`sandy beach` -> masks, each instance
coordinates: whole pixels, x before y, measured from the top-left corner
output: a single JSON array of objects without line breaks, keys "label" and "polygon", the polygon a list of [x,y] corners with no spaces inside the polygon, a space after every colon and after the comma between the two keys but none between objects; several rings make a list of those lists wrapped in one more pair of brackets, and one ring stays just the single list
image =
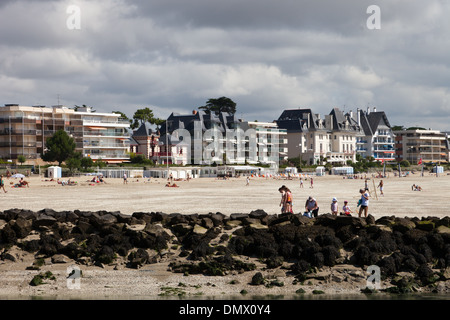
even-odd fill
[{"label": "sandy beach", "polygon": [[[232,213],[246,213],[261,208],[269,214],[280,214],[280,195],[277,189],[284,184],[293,192],[293,208],[296,213],[303,212],[306,199],[311,196],[317,199],[320,209],[319,214],[329,213],[332,198],[336,196],[340,209],[343,205],[343,201],[347,200],[354,213],[357,209],[357,202],[360,197],[359,189],[364,187],[364,179],[344,179],[339,176],[314,177],[314,188],[310,188],[310,181],[304,181],[304,187],[300,188],[299,180],[281,180],[261,178],[252,178],[248,187],[244,177],[225,180],[210,178],[191,179],[190,181],[176,181],[179,188],[165,188],[166,179],[128,179],[128,184],[123,184],[123,179],[105,179],[107,183],[91,185],[88,181],[91,177],[78,177],[72,180],[77,182],[77,186],[64,186],[48,179],[37,177],[26,178],[30,184],[30,188],[12,188],[10,183],[18,183],[16,179],[6,180],[8,194],[0,193],[0,210],[15,208],[35,210],[49,208],[59,211],[66,210],[119,211],[124,214],[131,214],[135,212],[159,212],[184,214],[218,212],[228,215]],[[442,174],[438,177],[427,174],[423,177],[418,173],[399,178],[392,175],[384,180],[384,196],[381,196],[378,187],[380,179],[370,177],[368,183],[371,195],[368,212],[376,218],[388,215],[415,217],[430,216],[442,217],[449,214],[443,201],[450,190],[450,176]],[[412,184],[420,185],[424,191],[411,191]]]},{"label": "sandy beach", "polygon": [[[252,178],[248,187],[245,178],[233,178],[226,180],[207,178],[176,182],[180,188],[166,188],[164,179],[129,179],[128,184],[124,184],[122,179],[106,179],[106,184],[90,185],[88,177],[76,177],[77,186],[63,186],[55,181],[35,176],[26,179],[30,184],[30,188],[13,188],[10,183],[18,183],[15,179],[7,180],[6,193],[0,193],[0,210],[15,208],[37,211],[46,208],[62,211],[66,210],[115,211],[130,215],[134,212],[149,212],[180,213],[184,214],[218,212],[228,215],[234,213],[247,213],[257,209],[263,209],[269,214],[280,213],[278,188],[284,184],[292,190],[294,199],[294,213],[303,212],[304,203],[310,194],[318,200],[321,214],[330,212],[331,198],[336,197],[341,208],[344,200],[348,200],[352,210],[356,211],[356,205],[359,198],[359,189],[364,187],[364,179],[346,179],[336,176],[314,177],[314,188],[310,188],[309,180],[304,182],[304,188],[300,188],[299,180],[280,180],[261,178]],[[93,266],[80,266],[83,273],[80,290],[70,290],[67,285],[67,267],[75,263],[69,260],[62,264],[51,263],[50,258],[46,260],[40,271],[26,269],[34,261],[34,255],[18,250],[16,262],[0,261],[0,299],[20,298],[25,299],[37,296],[55,299],[80,298],[87,299],[157,299],[161,297],[176,297],[181,295],[190,298],[219,298],[277,295],[291,297],[300,287],[287,276],[284,269],[264,270],[264,276],[282,281],[284,286],[262,287],[248,286],[254,272],[239,273],[235,272],[219,277],[176,274],[167,271],[168,265],[179,252],[169,247],[157,264],[146,265],[138,270],[127,269],[119,258],[115,264],[101,267]],[[438,178],[427,174],[424,178],[417,174],[406,177],[391,177],[384,179],[384,197],[376,187],[381,179],[369,179],[371,197],[368,212],[376,218],[394,215],[399,217],[448,216],[448,210],[442,200],[446,198],[450,189],[450,177],[442,173]],[[335,280],[352,274],[351,279],[345,283],[312,277],[303,288],[309,295],[315,290],[322,290],[330,294],[358,294],[366,285],[366,276],[362,270],[349,265],[347,270],[332,270]],[[50,270],[56,278],[44,285],[33,287],[28,284],[33,276]],[[424,191],[411,191],[412,184],[419,184]],[[255,258],[252,263],[261,264]]]}]

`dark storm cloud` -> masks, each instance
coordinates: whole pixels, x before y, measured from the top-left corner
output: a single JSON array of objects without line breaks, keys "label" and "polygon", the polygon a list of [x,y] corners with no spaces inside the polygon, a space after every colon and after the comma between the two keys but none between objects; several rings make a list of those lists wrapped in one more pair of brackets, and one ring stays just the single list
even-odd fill
[{"label": "dark storm cloud", "polygon": [[[99,111],[121,110],[131,116],[138,107],[150,106],[158,117],[166,117],[172,112],[190,112],[210,99],[226,95],[238,103],[238,115],[250,120],[270,121],[277,118],[284,108],[309,107],[322,114],[329,113],[333,106],[349,110],[374,105],[387,112],[392,124],[415,125],[423,121],[423,126],[446,129],[447,122],[435,114],[450,116],[449,71],[449,5],[444,1],[368,1],[231,0],[227,1],[207,0],[104,0],[92,1],[82,0],[42,1],[20,0],[0,2],[0,103],[55,104],[58,93],[65,105],[84,104],[92,105]],[[381,7],[381,30],[370,30],[366,27],[367,7],[375,3]],[[81,11],[81,30],[67,30],[68,5],[78,5]]]}]

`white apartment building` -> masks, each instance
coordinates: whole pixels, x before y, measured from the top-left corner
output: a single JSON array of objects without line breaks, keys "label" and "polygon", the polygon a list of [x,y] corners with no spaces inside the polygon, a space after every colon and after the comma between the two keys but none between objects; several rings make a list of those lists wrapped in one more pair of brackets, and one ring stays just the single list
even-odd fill
[{"label": "white apartment building", "polygon": [[321,164],[325,161],[331,163],[346,164],[347,160],[356,161],[356,135],[359,131],[359,127],[356,124],[348,115],[344,115],[338,108],[334,108],[330,113],[323,118],[318,114],[313,113],[311,109],[297,109],[285,110],[276,122],[279,128],[287,130],[288,150],[288,158],[293,158],[298,157],[310,164]]},{"label": "white apartment building", "polygon": [[[261,122],[256,121],[252,122],[239,120],[232,114],[222,112],[217,115],[194,110],[192,114],[182,115],[172,113],[167,120],[161,127],[160,149],[165,151],[166,138],[165,133],[167,128],[168,136],[167,141],[168,145],[167,160],[171,163],[178,163],[175,161],[186,161],[192,164],[210,165],[214,163],[219,164],[255,164],[260,163],[278,167],[279,161],[287,157],[287,130],[280,130],[275,123]],[[182,131],[188,135],[185,137],[179,136]],[[238,132],[243,132],[244,136],[238,136]],[[182,154],[183,159],[175,159]],[[183,138],[187,138],[183,144]],[[174,153],[174,147],[178,148]],[[251,131],[251,135],[246,134]]]},{"label": "white apartment building", "polygon": [[110,163],[121,162],[129,160],[129,156],[127,152],[129,148],[129,122],[119,120],[120,115],[112,113],[100,113],[94,112],[89,108],[80,108],[76,111],[63,106],[46,107],[42,106],[22,106],[15,104],[8,104],[0,108],[0,158],[16,160],[19,155],[23,155],[29,163],[35,163],[40,160],[41,156],[46,151],[46,139],[50,137],[57,131],[61,129],[66,131],[76,142],[76,151],[81,153],[83,157],[91,157],[94,161],[100,159]]},{"label": "white apartment building", "polygon": [[368,107],[366,112],[358,108],[355,116],[352,111],[349,114],[352,119],[357,123],[360,128],[360,132],[356,135],[356,151],[362,158],[366,158],[370,156],[379,161],[395,161],[395,136],[387,117],[384,111],[378,112],[374,106],[372,113]]},{"label": "white apartment building", "polygon": [[407,160],[414,165],[418,164],[421,159],[423,163],[441,163],[449,161],[449,146],[448,135],[438,130],[425,130],[415,129],[413,130],[407,130],[395,131],[396,139],[396,151],[397,161]]}]

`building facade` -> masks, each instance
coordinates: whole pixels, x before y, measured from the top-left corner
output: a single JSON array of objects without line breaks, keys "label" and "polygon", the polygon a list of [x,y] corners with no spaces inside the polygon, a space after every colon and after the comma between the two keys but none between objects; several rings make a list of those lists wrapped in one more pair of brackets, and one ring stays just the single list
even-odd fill
[{"label": "building facade", "polygon": [[356,135],[356,152],[363,158],[372,157],[376,160],[381,161],[393,161],[396,159],[395,154],[395,136],[387,117],[384,111],[378,112],[374,106],[372,113],[368,107],[366,111],[358,108],[355,116],[352,111],[349,116],[357,123],[360,128],[360,132]]},{"label": "building facade", "polygon": [[408,160],[412,164],[418,164],[421,159],[423,163],[444,163],[449,161],[449,146],[448,135],[438,130],[424,130],[417,129],[413,130],[402,130],[394,132],[396,136],[395,140],[396,146],[396,161]]},{"label": "building facade", "polygon": [[310,164],[321,164],[324,162],[346,164],[347,160],[356,161],[356,135],[360,129],[352,118],[348,115],[344,115],[338,108],[334,108],[329,114],[322,118],[319,114],[313,113],[311,109],[298,109],[284,110],[276,122],[279,128],[286,130],[288,143],[288,158],[293,158],[298,157]]},{"label": "building facade", "polygon": [[[168,163],[175,163],[176,159],[172,156],[183,154],[183,159],[192,164],[202,165],[221,164],[255,164],[259,163],[278,167],[278,163],[287,156],[287,146],[286,131],[279,129],[275,123],[257,122],[250,122],[239,119],[233,114],[222,112],[217,114],[194,110],[192,114],[182,115],[172,113],[161,127],[161,133],[160,144],[165,145],[167,140],[170,159]],[[165,132],[169,133],[166,139]],[[161,146],[162,150],[166,147]],[[176,146],[177,150],[172,149]]]},{"label": "building facade", "polygon": [[128,161],[129,137],[129,122],[119,120],[120,115],[112,113],[100,113],[94,112],[89,108],[80,108],[76,111],[62,106],[47,107],[43,106],[22,106],[14,104],[10,104],[0,107],[0,157],[4,159],[17,160],[18,156],[22,155],[31,163],[38,161],[46,150],[46,139],[50,137],[58,130],[65,130],[76,142],[76,152],[80,152],[83,157],[91,157],[94,161],[100,159],[106,162],[112,163]]}]

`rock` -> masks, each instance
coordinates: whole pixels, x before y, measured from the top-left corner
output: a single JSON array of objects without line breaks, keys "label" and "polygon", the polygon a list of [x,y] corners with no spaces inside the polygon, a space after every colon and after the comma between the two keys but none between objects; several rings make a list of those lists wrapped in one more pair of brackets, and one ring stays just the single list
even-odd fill
[{"label": "rock", "polygon": [[382,217],[375,221],[375,223],[381,225],[385,225],[391,227],[393,226],[395,222],[394,223],[394,218],[388,217],[384,216],[386,217]]},{"label": "rock", "polygon": [[62,264],[67,263],[69,262],[68,258],[64,255],[60,254],[56,254],[51,257],[51,262],[55,264]]},{"label": "rock", "polygon": [[201,219],[201,225],[205,228],[207,229],[214,228],[215,224],[214,224],[213,220],[207,217],[205,217]]},{"label": "rock", "polygon": [[226,226],[230,227],[231,228],[235,228],[241,225],[242,225],[242,221],[238,220],[230,220],[226,222]]},{"label": "rock", "polygon": [[200,235],[206,234],[208,231],[209,230],[201,226],[196,224],[193,229],[193,233]]},{"label": "rock", "polygon": [[249,217],[249,214],[232,213],[230,216],[230,219],[233,220],[242,220]]},{"label": "rock", "polygon": [[440,225],[440,226],[436,228],[436,232],[440,234],[450,234],[450,228],[443,225]]},{"label": "rock", "polygon": [[28,220],[20,217],[16,220],[11,220],[10,223],[16,234],[18,238],[24,238],[31,232],[32,228],[32,220]]},{"label": "rock", "polygon": [[4,229],[2,228],[8,223],[4,220],[0,219],[0,230]]},{"label": "rock", "polygon": [[292,217],[292,222],[296,225],[312,225],[314,224],[314,220],[310,218],[304,216],[300,214],[295,214],[293,218]]},{"label": "rock", "polygon": [[[365,219],[357,217],[351,216],[335,216],[334,220],[334,225],[339,226],[343,226],[350,225],[356,227],[363,227],[367,224]],[[328,216],[327,219],[329,218]]]},{"label": "rock", "polygon": [[316,225],[329,226],[335,226],[336,224],[336,218],[338,217],[331,214],[323,214],[316,217],[315,222]]},{"label": "rock", "polygon": [[375,219],[370,213],[365,219],[367,225],[372,225],[376,223]]},{"label": "rock", "polygon": [[265,280],[265,279],[261,272],[257,272],[252,278],[251,283],[249,284],[254,285],[263,285]]},{"label": "rock", "polygon": [[194,228],[190,225],[186,223],[177,223],[179,224],[172,225],[171,228],[172,232],[178,237],[186,235],[187,233],[193,229]]},{"label": "rock", "polygon": [[150,258],[149,255],[146,250],[140,248],[135,252],[130,253],[128,257],[129,263],[129,267],[137,269],[141,267],[148,262]]},{"label": "rock", "polygon": [[431,231],[433,230],[435,226],[434,222],[427,220],[423,221],[417,221],[416,224],[416,228],[422,230],[427,231]]},{"label": "rock", "polygon": [[397,218],[394,223],[393,226],[393,230],[399,231],[399,232],[403,233],[407,232],[407,231],[415,228],[415,223],[409,219],[403,218]]},{"label": "rock", "polygon": [[256,222],[257,223],[251,223],[249,226],[250,228],[255,229],[266,229],[270,228],[266,225],[264,225],[260,223]]},{"label": "rock", "polygon": [[268,215],[265,211],[261,209],[256,209],[258,210],[251,211],[249,215],[250,219],[251,218],[261,219],[267,216]]},{"label": "rock", "polygon": [[47,227],[51,226],[57,222],[57,221],[54,217],[46,215],[42,214],[44,215],[39,215],[33,222],[33,226],[34,228]]}]

